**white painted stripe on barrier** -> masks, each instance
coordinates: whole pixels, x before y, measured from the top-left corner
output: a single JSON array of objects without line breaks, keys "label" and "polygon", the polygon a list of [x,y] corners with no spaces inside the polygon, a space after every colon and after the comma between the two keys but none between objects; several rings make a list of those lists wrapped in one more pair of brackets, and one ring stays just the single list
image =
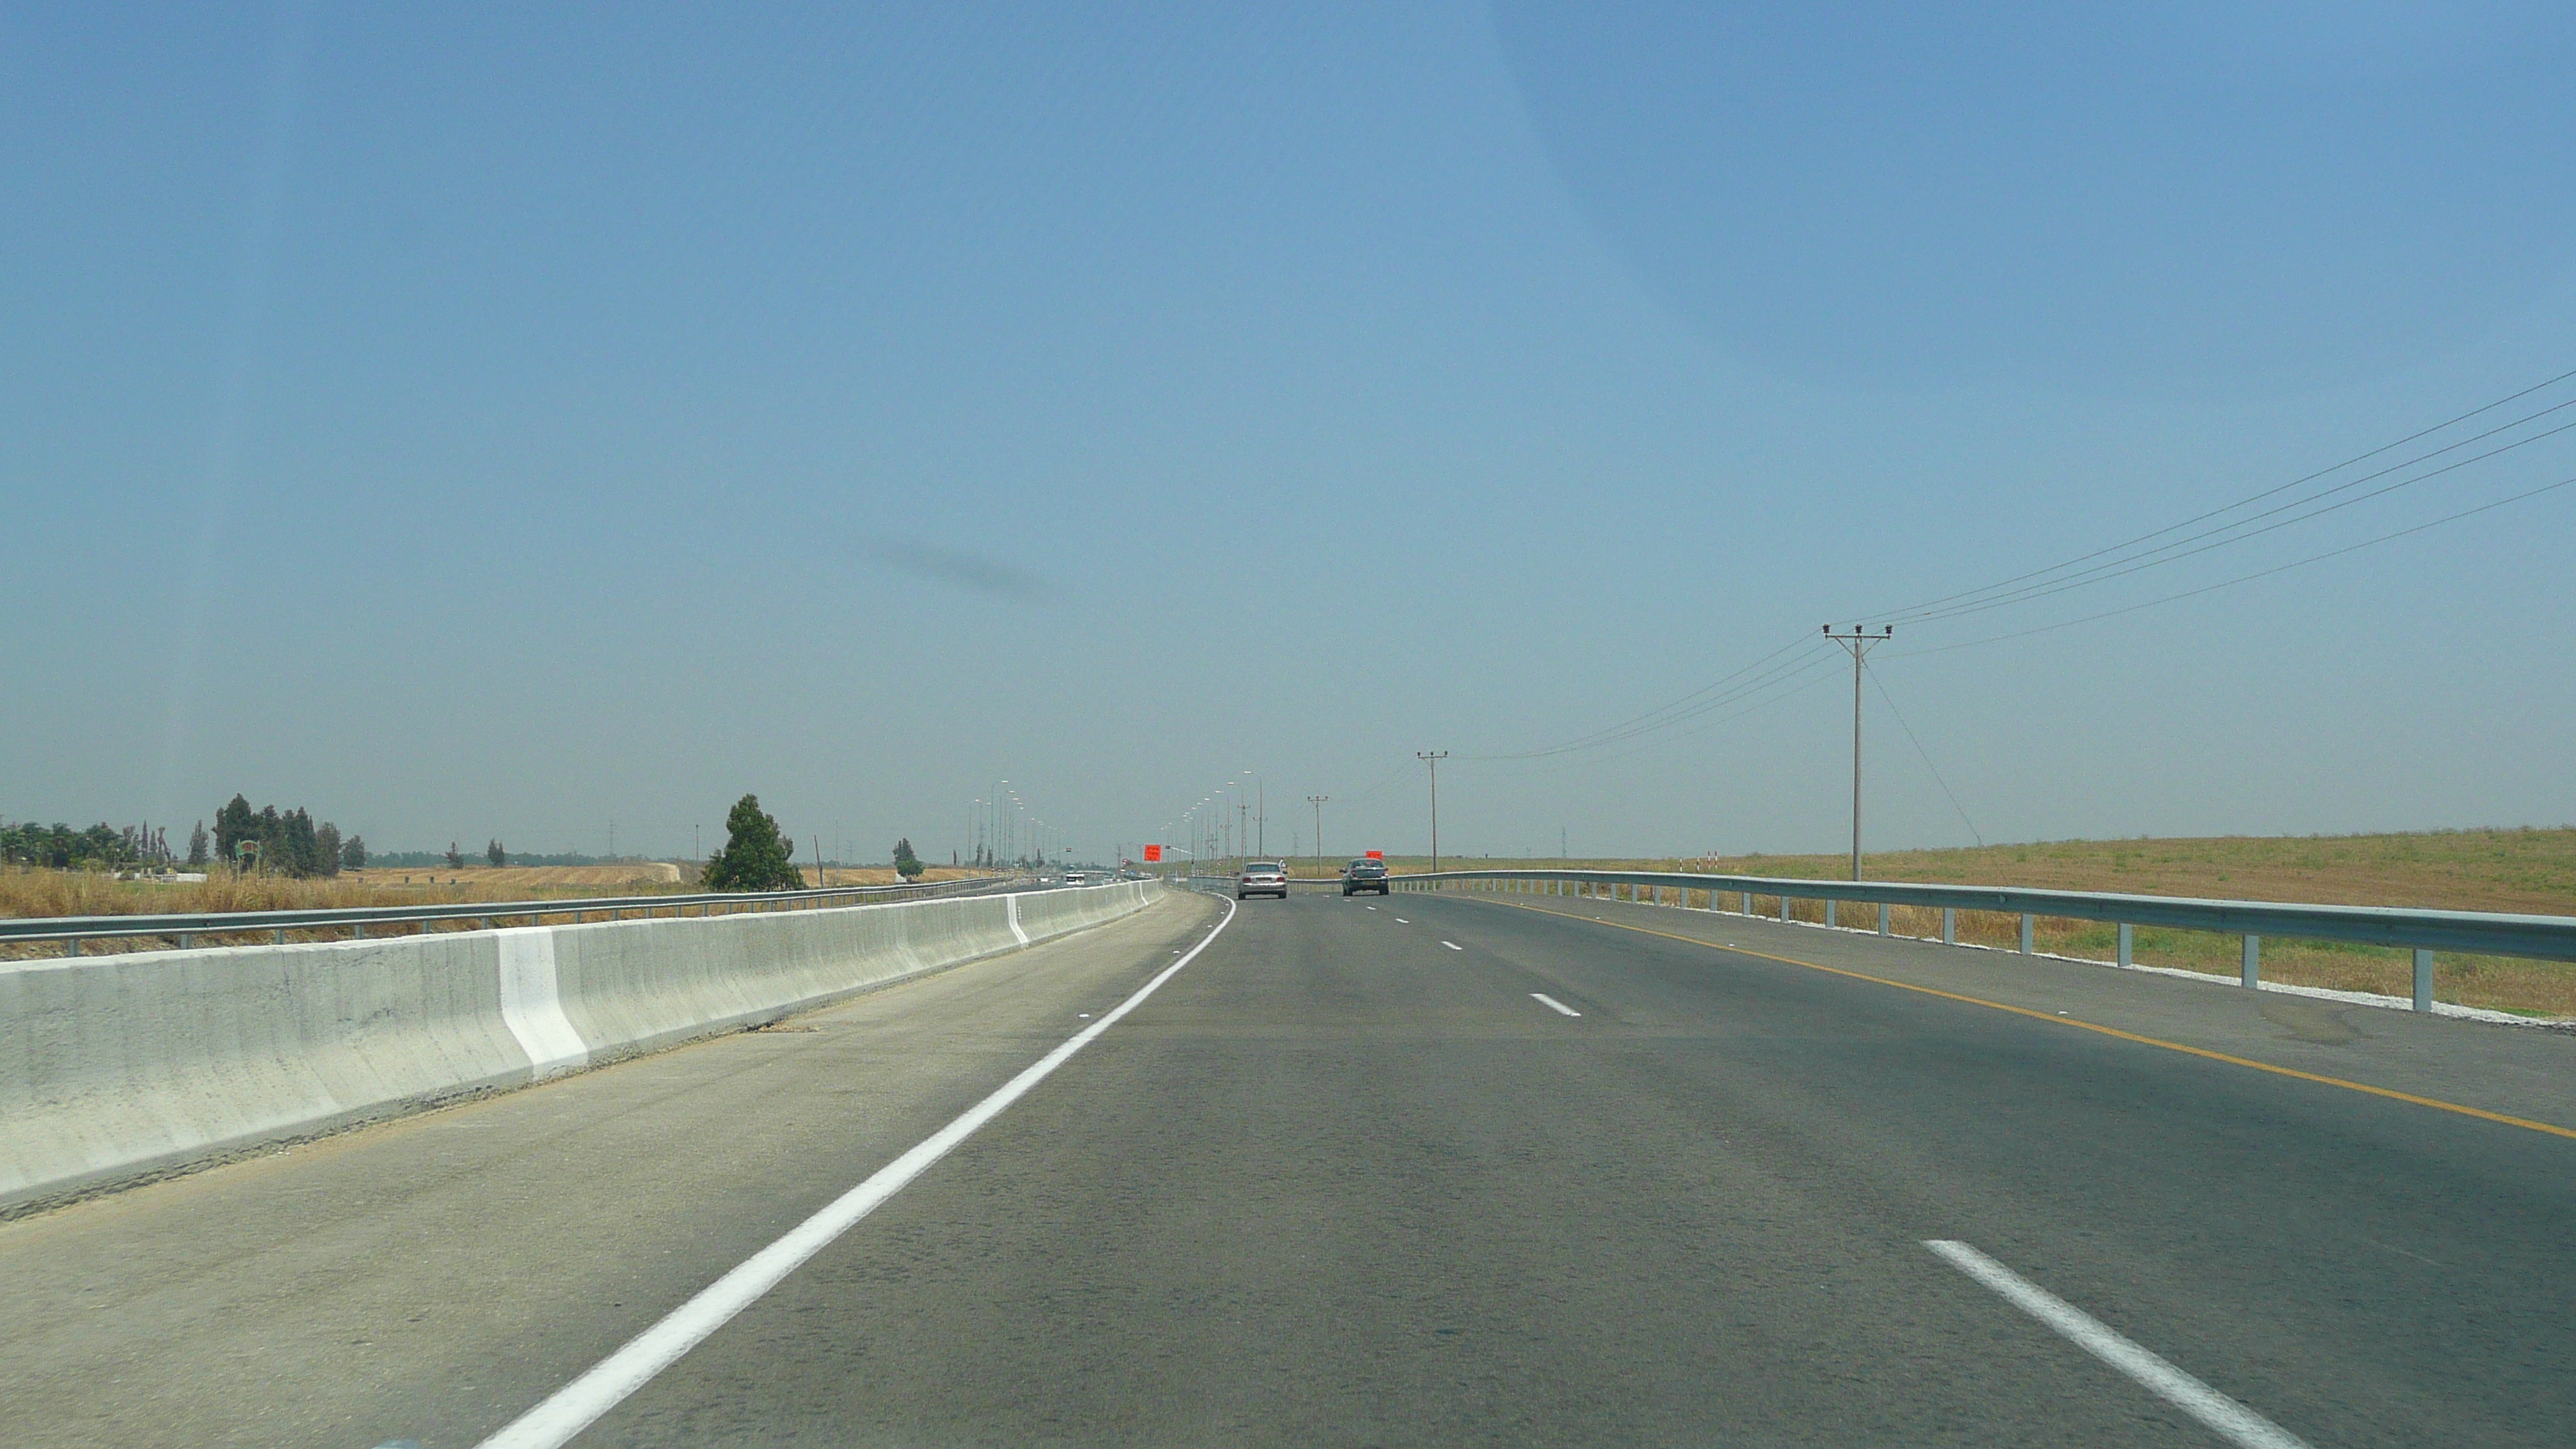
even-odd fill
[{"label": "white painted stripe on barrier", "polygon": [[1019,946],[1028,946],[1031,942],[1031,938],[1021,924],[1019,909],[1019,899],[1017,895],[1005,895],[1008,924]]},{"label": "white painted stripe on barrier", "polygon": [[1238,907],[1227,901],[1225,915],[1183,955],[1106,1014],[1084,1028],[954,1120],[715,1281],[560,1390],[482,1442],[478,1449],[558,1449],[776,1286],[1136,1008],[1199,955],[1233,919]]},{"label": "white painted stripe on barrier", "polygon": [[503,1021],[531,1062],[538,1078],[581,1069],[588,1064],[588,1047],[566,1016],[559,996],[552,927],[507,928],[498,932],[499,986]]}]

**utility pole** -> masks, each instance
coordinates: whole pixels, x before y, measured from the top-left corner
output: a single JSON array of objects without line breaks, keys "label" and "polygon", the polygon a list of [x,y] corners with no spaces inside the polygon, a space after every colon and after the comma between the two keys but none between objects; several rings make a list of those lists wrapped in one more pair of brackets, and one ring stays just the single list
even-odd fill
[{"label": "utility pole", "polygon": [[1434,873],[1440,869],[1440,860],[1437,830],[1437,762],[1448,757],[1450,751],[1443,750],[1434,752],[1417,751],[1417,758],[1428,763],[1430,770],[1430,788],[1432,867]]},{"label": "utility pole", "polygon": [[1824,635],[1846,649],[1854,659],[1854,679],[1851,879],[1862,880],[1862,691],[1865,654],[1870,646],[1892,637],[1892,625],[1883,626],[1880,635],[1868,635],[1864,626],[1855,625],[1848,634],[1836,635],[1829,623],[1823,626]]},{"label": "utility pole", "polygon": [[1320,813],[1321,804],[1329,802],[1330,797],[1323,795],[1311,795],[1307,798],[1314,808],[1315,816],[1315,827],[1314,842],[1316,847],[1315,855],[1319,868],[1323,859]]},{"label": "utility pole", "polygon": [[1238,838],[1243,842],[1247,859],[1253,849],[1250,820],[1251,808],[1248,802],[1242,802],[1238,797],[1238,821],[1239,827]]}]

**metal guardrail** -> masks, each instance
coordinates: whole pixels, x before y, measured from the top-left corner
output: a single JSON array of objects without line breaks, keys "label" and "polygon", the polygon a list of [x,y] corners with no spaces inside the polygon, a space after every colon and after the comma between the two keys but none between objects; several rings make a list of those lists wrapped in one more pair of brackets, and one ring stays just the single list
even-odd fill
[{"label": "metal guardrail", "polygon": [[224,936],[270,931],[274,944],[285,944],[287,931],[348,929],[358,939],[373,925],[432,925],[444,921],[472,920],[487,929],[494,920],[570,915],[576,924],[588,916],[619,920],[638,912],[648,919],[668,910],[672,915],[734,913],[744,909],[792,908],[977,894],[1019,882],[1014,877],[983,877],[938,883],[834,887],[773,892],[673,894],[624,897],[590,897],[537,901],[484,901],[422,905],[175,914],[0,918],[0,941],[64,941],[66,957],[78,957],[82,940],[146,936],[175,938],[178,949],[190,949],[197,935]]},{"label": "metal guardrail", "polygon": [[1789,919],[1790,901],[1825,901],[1829,925],[1837,902],[1878,906],[1878,934],[1889,934],[1888,908],[1898,905],[1940,908],[1943,944],[1956,944],[1956,912],[1966,910],[2020,915],[2020,952],[2032,953],[2033,921],[2041,916],[2117,924],[2118,965],[2131,965],[2133,927],[2145,925],[2240,936],[2243,942],[2240,981],[2249,988],[2259,985],[2260,941],[2266,936],[2354,943],[2413,950],[2413,1005],[2419,1012],[2432,1010],[2432,962],[2437,952],[2576,961],[2576,917],[2186,898],[2025,888],[1854,881],[1829,881],[1661,872],[1494,869],[1411,873],[1392,877],[1398,889],[1419,891],[1459,884],[1549,884],[1553,894],[1601,894],[1652,888],[1659,903],[1665,890],[1708,893],[1713,911],[1724,894],[1738,896],[1742,914],[1752,915],[1755,897],[1777,898],[1780,919]]}]

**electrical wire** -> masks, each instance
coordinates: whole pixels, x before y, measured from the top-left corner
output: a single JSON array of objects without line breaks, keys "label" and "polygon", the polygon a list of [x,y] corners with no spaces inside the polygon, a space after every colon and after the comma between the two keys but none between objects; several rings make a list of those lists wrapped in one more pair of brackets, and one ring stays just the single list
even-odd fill
[{"label": "electrical wire", "polygon": [[1759,659],[1665,705],[1558,744],[1529,751],[1464,757],[1489,760],[1526,758],[1578,749],[1593,743],[1627,737],[1619,733],[1637,725],[1649,729],[1657,727],[1647,723],[1690,704],[1730,681],[1759,668],[1782,655],[1813,643],[1811,637],[1802,635]]},{"label": "electrical wire", "polygon": [[2068,577],[2030,585],[2024,589],[1931,612],[1894,616],[1892,622],[1926,623],[1977,613],[2102,582],[2251,539],[2371,500],[2487,460],[2513,450],[2576,429],[2576,422],[2570,422],[2503,446],[2352,497],[2325,504],[2256,529],[2247,526],[2260,520],[2321,499],[2368,480],[2358,480],[2168,544],[2144,554],[2111,561]]},{"label": "electrical wire", "polygon": [[2041,634],[2130,613],[2207,594],[2352,553],[2575,485],[2576,477],[2570,477],[2520,493],[2314,555],[2189,590],[2078,618],[1973,640],[1901,652],[1892,658],[1920,657]]},{"label": "electrical wire", "polygon": [[[2098,584],[2256,538],[2447,475],[2575,429],[2576,421],[2558,425],[2347,498],[2339,495],[2576,406],[2573,396],[2377,469],[2180,538],[2170,537],[2297,490],[2575,379],[2571,369],[2310,473],[2143,534],[2041,568],[1892,611],[1861,616],[1882,623],[1926,624],[1957,618]],[[1691,738],[1812,687],[1813,682],[1762,699],[1763,694],[1801,679],[1830,655],[1812,636],[1803,636],[1652,710],[1550,745],[1523,751],[1461,756],[1462,762],[1523,763],[1589,753],[1671,732],[1743,703],[1747,707],[1684,732]],[[2018,638],[2117,616],[2249,582],[2463,519],[2567,486],[2570,479],[2284,564],[2160,598],[2034,628],[1892,656],[1911,657]],[[1660,740],[1604,757],[1617,760],[1667,742]]]},{"label": "electrical wire", "polygon": [[1893,699],[1876,670],[1868,668],[1864,659],[1862,666],[1863,670],[1916,750],[1935,780],[1968,828],[1980,848],[1985,844],[1982,835],[1912,729]]},{"label": "electrical wire", "polygon": [[[2160,528],[2053,565],[1901,609],[1874,613],[1866,616],[1879,622],[1905,622],[1905,618],[2071,568],[2222,516],[2331,475],[2562,383],[2576,378],[2574,369],[2311,473]],[[2357,484],[2511,429],[2576,403],[2575,397],[2364,477],[2352,481]]]}]

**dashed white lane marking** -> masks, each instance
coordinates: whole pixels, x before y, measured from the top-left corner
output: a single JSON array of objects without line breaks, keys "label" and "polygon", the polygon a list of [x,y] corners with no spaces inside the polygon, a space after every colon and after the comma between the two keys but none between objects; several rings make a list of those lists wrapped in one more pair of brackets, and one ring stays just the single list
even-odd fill
[{"label": "dashed white lane marking", "polygon": [[2115,1368],[2241,1449],[2308,1449],[2302,1440],[2030,1282],[1964,1242],[1931,1239],[1922,1245],[2101,1361]]},{"label": "dashed white lane marking", "polygon": [[1568,1017],[1580,1017],[1581,1013],[1545,994],[1536,992],[1530,994],[1534,1000]]},{"label": "dashed white lane marking", "polygon": [[933,1134],[714,1282],[561,1389],[482,1442],[478,1449],[558,1449],[770,1290],[976,1132],[1139,1005],[1188,964],[1234,917],[1237,907],[1227,901],[1225,914],[1207,936],[1129,997]]},{"label": "dashed white lane marking", "polygon": [[1410,924],[1408,918],[1399,918],[1394,918],[1395,922],[1399,924]]},{"label": "dashed white lane marking", "polygon": [[1455,951],[1461,951],[1464,949],[1452,941],[1443,940],[1441,943],[1445,948]]},{"label": "dashed white lane marking", "polygon": [[1367,906],[1363,908],[1370,911],[1376,911],[1378,907],[1371,905]]}]

